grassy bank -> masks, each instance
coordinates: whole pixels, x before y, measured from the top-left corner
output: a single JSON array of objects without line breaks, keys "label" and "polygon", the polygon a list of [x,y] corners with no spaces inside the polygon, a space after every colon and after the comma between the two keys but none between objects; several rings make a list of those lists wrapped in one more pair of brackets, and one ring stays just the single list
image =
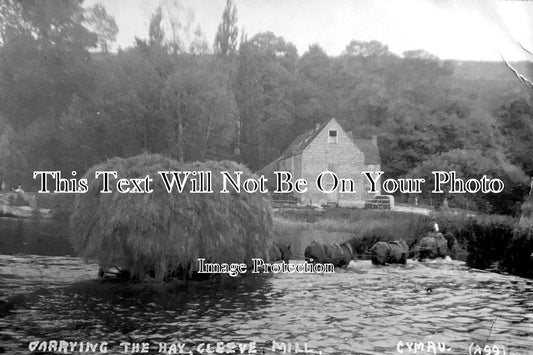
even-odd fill
[{"label": "grassy bank", "polygon": [[453,247],[452,257],[466,261],[469,266],[482,269],[490,269],[507,272],[521,276],[533,278],[533,262],[530,257],[533,250],[533,236],[531,231],[517,230],[517,219],[508,216],[486,215],[471,217],[441,213],[436,213],[430,216],[390,211],[379,211],[338,208],[320,212],[311,209],[287,210],[277,211],[274,220],[275,235],[278,240],[291,244],[296,257],[302,257],[306,246],[313,241],[332,243],[346,240],[353,237],[360,238],[362,247],[359,251],[359,258],[365,258],[364,250],[378,241],[388,241],[402,239],[411,247],[426,234],[433,221],[437,222],[445,235],[455,237],[449,239],[449,246]]}]

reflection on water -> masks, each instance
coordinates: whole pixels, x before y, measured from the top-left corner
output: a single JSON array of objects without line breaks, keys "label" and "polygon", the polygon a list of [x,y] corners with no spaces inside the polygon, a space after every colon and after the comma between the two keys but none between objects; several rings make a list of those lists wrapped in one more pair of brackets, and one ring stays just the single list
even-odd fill
[{"label": "reflection on water", "polygon": [[67,237],[67,233],[68,227],[66,222],[62,223],[50,220],[28,219],[0,217],[0,254],[15,254],[20,253],[27,254],[50,255],[58,256],[63,255],[73,255],[73,251]]},{"label": "reflection on water", "polygon": [[452,351],[445,353],[466,354],[470,342],[503,344],[511,350],[529,354],[533,346],[533,286],[532,281],[515,277],[469,270],[463,263],[454,261],[437,261],[425,263],[411,261],[405,266],[376,267],[365,261],[358,262],[350,270],[328,275],[294,274],[249,276],[218,284],[201,284],[163,293],[144,291],[133,292],[122,286],[106,285],[107,289],[96,283],[75,283],[93,278],[97,271],[97,265],[84,263],[77,258],[41,256],[0,256],[1,300],[16,294],[24,293],[30,296],[0,319],[0,341],[6,353],[27,353],[28,342],[32,340],[64,339],[74,341],[107,341],[118,350],[120,341],[183,342],[192,345],[204,342],[229,341],[256,341],[261,352],[270,353],[268,346],[272,340],[307,343],[309,348],[328,354],[372,354],[395,353],[398,342],[426,341],[445,342]]},{"label": "reflection on water", "polygon": [[157,343],[183,342],[192,347],[203,342],[230,341],[241,342],[256,341],[259,353],[270,354],[271,340],[307,343],[309,349],[320,350],[325,354],[395,354],[398,342],[445,342],[450,354],[467,354],[470,343],[486,344],[499,343],[515,353],[533,354],[533,285],[531,280],[468,269],[462,262],[442,260],[424,263],[413,261],[404,266],[374,267],[367,261],[359,261],[347,271],[339,270],[334,274],[287,274],[247,276],[218,283],[199,283],[157,292],[148,287],[127,287],[123,285],[102,285],[93,280],[99,267],[72,256],[64,225],[1,218],[0,223],[0,353],[27,354],[29,341],[36,340],[105,341],[110,343],[109,353],[120,353],[120,342],[148,341],[155,345],[153,353],[157,353]]}]

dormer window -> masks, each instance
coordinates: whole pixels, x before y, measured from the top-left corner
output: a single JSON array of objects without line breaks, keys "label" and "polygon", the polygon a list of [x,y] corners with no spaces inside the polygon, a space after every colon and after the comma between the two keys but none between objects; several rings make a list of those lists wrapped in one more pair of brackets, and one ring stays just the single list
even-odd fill
[{"label": "dormer window", "polygon": [[328,132],[328,143],[337,143],[337,137],[338,137],[337,133],[338,133],[336,129],[330,129]]}]

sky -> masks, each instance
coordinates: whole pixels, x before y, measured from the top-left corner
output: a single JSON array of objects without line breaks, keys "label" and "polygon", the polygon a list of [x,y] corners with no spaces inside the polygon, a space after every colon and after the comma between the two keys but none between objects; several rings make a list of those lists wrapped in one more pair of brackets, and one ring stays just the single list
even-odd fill
[{"label": "sky", "polygon": [[[533,39],[533,1],[441,0],[233,0],[237,7],[238,27],[245,30],[249,38],[260,32],[271,31],[294,44],[300,55],[306,52],[310,45],[317,43],[330,55],[340,55],[351,40],[369,41],[377,40],[387,45],[392,52],[399,54],[407,50],[423,49],[443,59],[476,60],[488,60],[499,61],[503,57],[508,61],[533,60]],[[115,19],[119,28],[116,45],[123,48],[133,45],[135,37],[147,38],[149,21],[158,6],[163,4],[163,9],[173,8],[169,4],[179,2],[182,8],[192,10],[196,22],[201,28],[211,49],[226,0],[85,0],[85,7],[100,2]]]}]

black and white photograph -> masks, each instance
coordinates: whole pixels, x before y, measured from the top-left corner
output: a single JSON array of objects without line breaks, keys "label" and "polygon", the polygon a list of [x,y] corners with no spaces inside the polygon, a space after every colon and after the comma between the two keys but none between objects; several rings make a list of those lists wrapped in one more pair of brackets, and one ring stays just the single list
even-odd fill
[{"label": "black and white photograph", "polygon": [[432,0],[0,0],[0,354],[270,354],[365,355],[401,354],[492,355],[533,355],[533,1]]}]

